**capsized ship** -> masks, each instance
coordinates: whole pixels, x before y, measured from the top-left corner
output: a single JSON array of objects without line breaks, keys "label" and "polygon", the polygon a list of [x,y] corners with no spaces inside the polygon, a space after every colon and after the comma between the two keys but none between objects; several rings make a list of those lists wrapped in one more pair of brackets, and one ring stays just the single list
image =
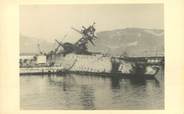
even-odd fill
[{"label": "capsized ship", "polygon": [[[145,75],[153,76],[159,71],[159,67],[156,65],[151,64],[151,65],[146,63],[144,64],[138,64],[138,62],[134,62],[130,61],[126,58],[122,57],[116,57],[98,52],[89,52],[88,49],[87,44],[90,43],[94,46],[95,46],[94,40],[98,38],[95,34],[96,29],[94,28],[95,23],[86,28],[83,25],[81,31],[75,28],[71,28],[83,36],[74,44],[68,42],[64,43],[61,41],[55,40],[58,44],[58,46],[53,50],[52,50],[48,53],[43,53],[40,49],[40,55],[35,57],[37,61],[42,61],[30,66],[25,68],[26,67],[21,66],[20,73],[21,74],[25,74],[44,73],[71,73],[88,74],[92,74],[108,76],[121,75],[136,75],[134,74]],[[58,48],[62,48],[62,50],[60,49]],[[39,58],[42,57],[42,59]]]}]

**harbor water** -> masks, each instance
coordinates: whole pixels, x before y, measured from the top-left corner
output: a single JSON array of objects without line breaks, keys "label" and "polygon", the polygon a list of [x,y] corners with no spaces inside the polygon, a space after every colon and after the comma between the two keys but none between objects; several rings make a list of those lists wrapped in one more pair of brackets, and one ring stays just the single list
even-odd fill
[{"label": "harbor water", "polygon": [[160,109],[164,109],[164,74],[162,69],[155,77],[154,79],[150,79],[136,78],[127,79],[114,76],[112,77],[92,76],[72,74],[60,75],[24,75],[20,76],[20,108],[26,110],[86,110],[143,110]]}]

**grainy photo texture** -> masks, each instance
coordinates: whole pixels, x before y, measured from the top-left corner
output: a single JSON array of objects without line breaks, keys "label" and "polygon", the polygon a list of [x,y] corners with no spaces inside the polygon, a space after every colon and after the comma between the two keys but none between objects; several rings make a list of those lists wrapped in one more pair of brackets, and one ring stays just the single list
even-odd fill
[{"label": "grainy photo texture", "polygon": [[20,69],[20,108],[24,110],[110,110],[143,110],[164,109],[164,35],[163,4],[101,4],[55,5],[20,5],[20,57],[19,61]]}]

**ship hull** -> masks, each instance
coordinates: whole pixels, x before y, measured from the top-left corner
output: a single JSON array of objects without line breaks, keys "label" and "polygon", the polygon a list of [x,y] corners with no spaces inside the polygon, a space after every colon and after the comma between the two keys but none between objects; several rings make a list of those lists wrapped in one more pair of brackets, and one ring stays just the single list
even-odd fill
[{"label": "ship hull", "polygon": [[57,74],[61,75],[62,74],[66,74],[73,73],[83,75],[92,75],[103,76],[114,77],[118,76],[130,78],[128,77],[153,77],[159,70],[159,68],[154,66],[148,65],[150,66],[135,64],[137,63],[127,61],[125,60],[120,60],[116,58],[104,56],[99,54],[100,55],[81,55],[73,54],[69,54],[64,57],[60,57],[56,59],[55,63],[53,66],[41,67],[36,67],[20,68],[20,75],[25,75],[32,74],[30,75],[39,74]]}]

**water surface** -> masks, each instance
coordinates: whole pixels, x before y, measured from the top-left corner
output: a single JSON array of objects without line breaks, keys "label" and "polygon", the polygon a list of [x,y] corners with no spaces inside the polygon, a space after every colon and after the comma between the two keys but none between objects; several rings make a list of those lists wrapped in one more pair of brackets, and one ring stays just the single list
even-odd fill
[{"label": "water surface", "polygon": [[51,109],[54,110],[58,109],[65,110],[63,109],[76,110],[89,110],[94,109],[99,110],[103,110],[107,109],[112,110],[116,109],[121,110],[128,110],[133,109],[131,110],[142,109],[140,110],[149,109],[164,109],[164,86],[163,71],[161,71],[156,77],[155,79],[127,79],[115,77],[114,78],[108,77],[91,76],[70,74],[71,75],[63,75],[59,76],[55,75],[26,75],[20,76],[20,103],[21,109],[25,109],[36,110],[34,109],[43,110],[41,109],[47,110]]}]

